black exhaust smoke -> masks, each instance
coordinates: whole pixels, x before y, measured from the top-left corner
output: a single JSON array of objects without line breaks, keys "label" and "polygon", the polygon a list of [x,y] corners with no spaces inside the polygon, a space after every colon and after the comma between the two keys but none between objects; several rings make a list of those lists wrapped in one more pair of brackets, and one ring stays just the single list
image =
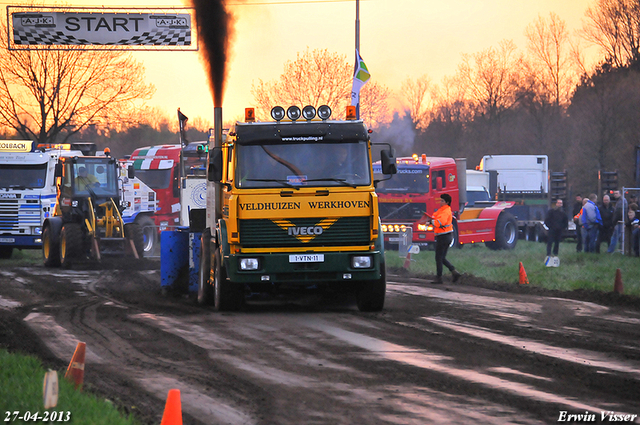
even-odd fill
[{"label": "black exhaust smoke", "polygon": [[191,0],[196,13],[198,37],[203,46],[202,50],[206,65],[208,69],[209,80],[214,100],[214,107],[221,107],[224,93],[225,85],[226,64],[228,56],[228,51],[232,35],[233,23],[233,16],[227,12],[224,0]]}]

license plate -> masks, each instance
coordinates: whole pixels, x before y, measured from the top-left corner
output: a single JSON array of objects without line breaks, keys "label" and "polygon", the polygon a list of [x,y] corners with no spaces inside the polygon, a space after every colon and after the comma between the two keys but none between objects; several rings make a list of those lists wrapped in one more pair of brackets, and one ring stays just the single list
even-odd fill
[{"label": "license plate", "polygon": [[15,241],[15,239],[13,238],[0,238],[0,243],[14,243]]},{"label": "license plate", "polygon": [[400,239],[396,237],[397,238],[391,237],[387,240],[389,240],[389,242],[399,242]]},{"label": "license plate", "polygon": [[292,263],[305,263],[320,262],[324,262],[324,254],[306,254],[302,255],[289,255],[289,262]]}]

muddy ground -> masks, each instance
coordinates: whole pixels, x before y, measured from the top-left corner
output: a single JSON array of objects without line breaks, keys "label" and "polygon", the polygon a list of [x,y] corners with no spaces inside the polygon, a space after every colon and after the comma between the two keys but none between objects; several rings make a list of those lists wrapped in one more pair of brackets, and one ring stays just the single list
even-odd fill
[{"label": "muddy ground", "polygon": [[561,412],[576,413],[592,412],[599,418],[605,410],[640,415],[640,298],[592,291],[558,292],[527,286],[489,283],[466,275],[458,284],[433,285],[430,277],[415,277],[402,270],[390,271],[385,309],[382,313],[359,313],[348,297],[308,294],[294,301],[251,302],[240,313],[216,313],[198,306],[187,296],[163,296],[160,291],[159,264],[149,261],[140,266],[76,267],[70,270],[49,269],[39,266],[0,269],[0,347],[41,357],[45,366],[64,371],[78,340],[87,342],[85,389],[115,402],[125,412],[135,414],[143,424],[159,424],[168,389],[181,388],[185,424],[301,424],[556,423]]}]

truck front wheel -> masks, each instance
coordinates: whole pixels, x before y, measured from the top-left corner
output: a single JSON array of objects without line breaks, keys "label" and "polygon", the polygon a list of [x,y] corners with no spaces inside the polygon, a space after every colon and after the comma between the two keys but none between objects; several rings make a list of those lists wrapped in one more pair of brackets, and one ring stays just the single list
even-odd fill
[{"label": "truck front wheel", "polygon": [[386,273],[385,264],[381,263],[381,276],[378,280],[371,282],[364,282],[357,292],[357,305],[359,310],[363,312],[377,312],[383,310],[386,291]]},{"label": "truck front wheel", "polygon": [[142,258],[143,254],[145,257],[153,254],[156,248],[157,238],[158,233],[154,221],[150,217],[146,216],[138,216],[135,222],[139,225],[142,230],[143,238],[143,252],[137,252]]},{"label": "truck front wheel", "polygon": [[13,247],[9,246],[0,246],[0,259],[9,259],[11,256],[13,251]]},{"label": "truck front wheel", "polygon": [[243,294],[239,286],[228,280],[226,270],[223,265],[220,251],[218,248],[214,256],[214,309],[217,311],[236,311],[241,308],[243,300]]}]

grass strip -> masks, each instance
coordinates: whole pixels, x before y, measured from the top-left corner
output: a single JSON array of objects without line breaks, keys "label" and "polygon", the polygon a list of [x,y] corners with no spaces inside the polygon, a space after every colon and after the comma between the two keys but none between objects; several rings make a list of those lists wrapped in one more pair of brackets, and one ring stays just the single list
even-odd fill
[{"label": "grass strip", "polygon": [[[45,371],[40,360],[32,356],[10,353],[4,349],[0,349],[0,412],[2,416],[0,420],[14,424],[46,423],[42,421],[28,421],[14,420],[14,412],[18,412],[18,416],[24,416],[27,411],[33,416],[38,411],[41,418],[46,411],[43,402],[43,383]],[[134,417],[122,415],[111,402],[80,391],[76,391],[73,385],[64,379],[64,371],[58,371],[59,389],[58,403],[56,407],[48,410],[49,423],[71,423],[75,425],[134,425],[138,424]],[[55,421],[51,420],[54,411],[57,412]]]},{"label": "grass strip", "polygon": [[[556,268],[544,266],[547,244],[520,240],[514,250],[506,250],[492,251],[482,244],[464,245],[462,249],[450,248],[446,258],[461,272],[494,282],[511,283],[517,284],[519,280],[519,262],[523,263],[530,285],[556,290],[569,291],[579,289],[613,292],[616,270],[620,268],[625,295],[640,296],[640,258],[625,256],[618,253],[610,254],[606,253],[606,244],[603,244],[601,253],[576,253],[575,243],[561,243],[559,252],[560,266]],[[415,275],[436,275],[435,251],[421,250],[420,254],[412,254],[410,270]],[[402,268],[405,260],[399,256],[398,251],[386,251],[387,266],[391,268]],[[445,274],[449,272],[445,268]]]}]

